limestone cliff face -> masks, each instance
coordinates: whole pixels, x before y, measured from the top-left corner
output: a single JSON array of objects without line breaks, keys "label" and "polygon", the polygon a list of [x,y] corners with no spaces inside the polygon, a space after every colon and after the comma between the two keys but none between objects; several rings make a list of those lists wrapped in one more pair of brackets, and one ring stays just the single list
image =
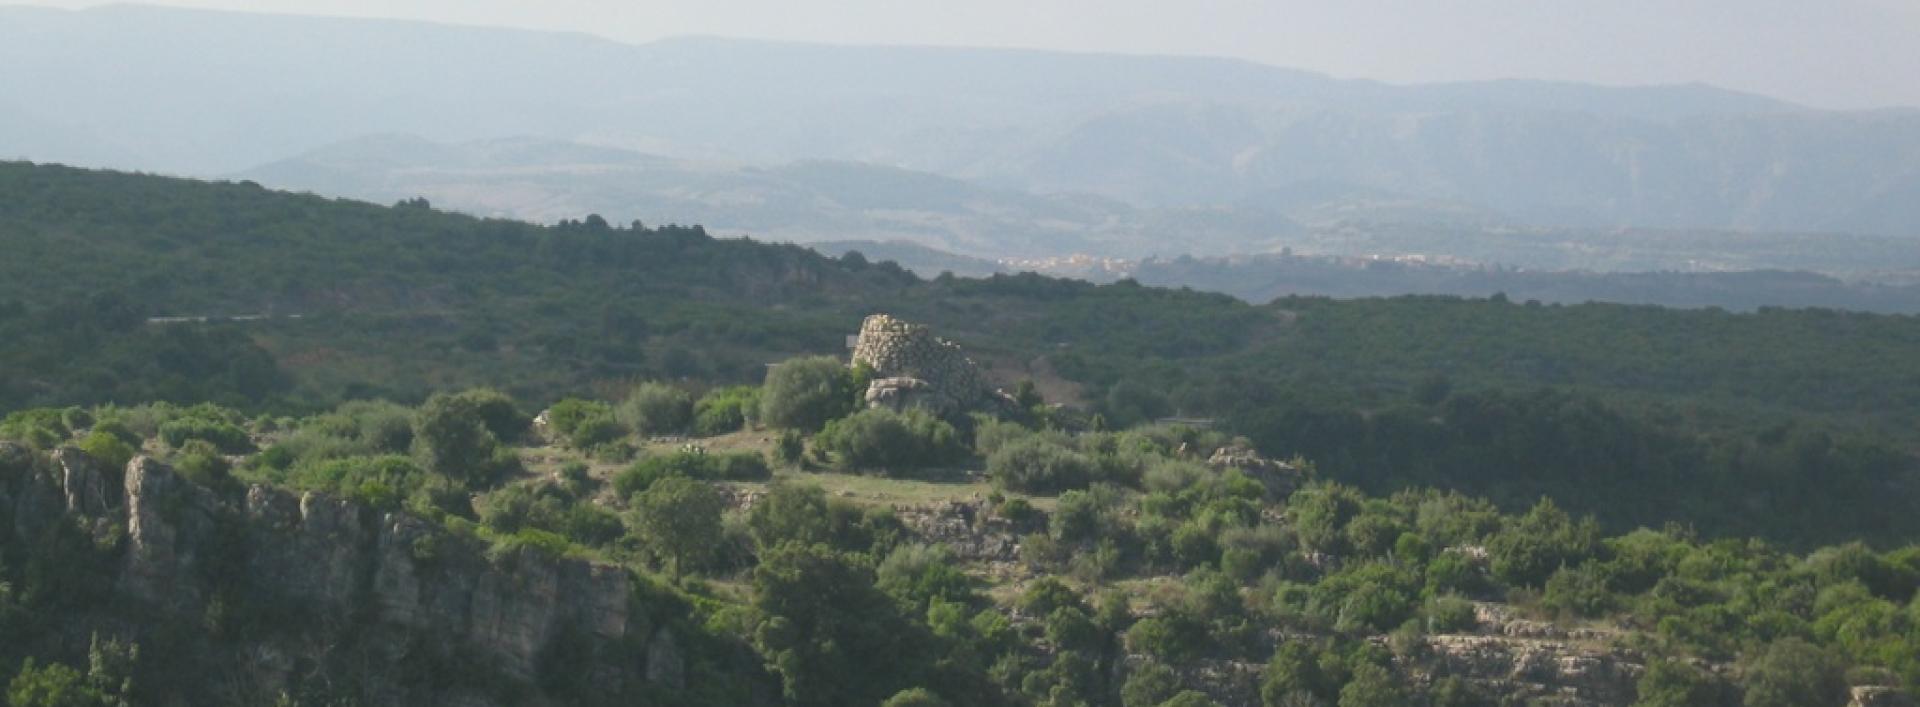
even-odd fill
[{"label": "limestone cliff face", "polygon": [[[137,457],[122,474],[110,473],[76,450],[61,450],[44,460],[12,445],[0,444],[0,542],[32,543],[62,523],[71,523],[119,552],[111,572],[112,613],[197,622],[219,613],[221,602],[243,595],[269,625],[262,638],[227,648],[217,661],[232,664],[252,684],[206,703],[241,703],[278,693],[350,648],[365,665],[357,701],[370,705],[560,704],[532,686],[557,681],[574,690],[612,695],[685,687],[687,669],[682,642],[637,595],[634,580],[624,569],[525,550],[489,558],[472,544],[405,513],[381,512],[314,492],[297,496],[258,485],[232,501],[182,478],[153,458]],[[514,687],[502,697],[467,683],[422,688],[402,665],[451,665]],[[118,615],[105,623],[127,625]]]}]

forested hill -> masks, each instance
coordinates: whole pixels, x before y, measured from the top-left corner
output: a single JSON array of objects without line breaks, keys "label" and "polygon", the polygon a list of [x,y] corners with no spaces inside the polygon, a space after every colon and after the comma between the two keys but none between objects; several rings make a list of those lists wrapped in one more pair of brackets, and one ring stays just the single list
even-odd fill
[{"label": "forested hill", "polygon": [[[1537,306],[1496,298],[1292,299],[1257,307],[1225,296],[1120,284],[1101,286],[1029,275],[921,280],[893,265],[744,240],[710,239],[699,227],[618,227],[593,217],[546,227],[441,213],[419,202],[385,206],[273,192],[245,183],[220,184],[20,163],[0,167],[0,409],[108,402],[215,400],[253,411],[306,411],[351,398],[422,399],[429,391],[492,384],[533,405],[644,379],[759,382],[766,364],[799,353],[839,353],[863,316],[881,310],[929,324],[965,345],[1002,385],[1033,377],[1049,400],[1083,404],[1116,425],[1167,415],[1212,417],[1276,454],[1307,453],[1328,473],[1381,491],[1416,483],[1458,486],[1516,506],[1548,493],[1613,525],[1670,520],[1804,539],[1902,532],[1910,523],[1896,519],[1920,395],[1920,319],[1816,310],[1740,314],[1607,305]],[[149,322],[150,317],[266,317],[228,322]]]}]

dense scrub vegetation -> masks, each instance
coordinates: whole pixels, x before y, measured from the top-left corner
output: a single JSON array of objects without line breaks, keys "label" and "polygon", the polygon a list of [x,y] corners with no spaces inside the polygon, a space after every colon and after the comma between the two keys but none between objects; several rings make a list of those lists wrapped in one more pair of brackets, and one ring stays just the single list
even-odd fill
[{"label": "dense scrub vegetation", "polygon": [[[1428,298],[1344,302],[1299,298],[1255,306],[1208,294],[1021,276],[920,281],[890,264],[707,236],[697,228],[614,226],[596,218],[546,227],[441,214],[416,201],[386,207],[147,177],[4,163],[0,180],[0,410],[0,435],[42,455],[68,445],[118,471],[140,453],[162,458],[191,484],[237,504],[251,485],[320,492],[429,521],[449,543],[495,561],[529,552],[615,564],[646,578],[696,637],[696,664],[718,691],[649,694],[657,703],[732,704],[753,678],[773,681],[791,704],[1206,704],[1205,667],[1257,663],[1266,705],[1496,704],[1507,698],[1445,672],[1422,637],[1469,630],[1488,601],[1536,618],[1620,628],[1611,640],[1652,660],[1636,691],[1645,704],[1809,705],[1850,683],[1920,684],[1920,521],[1911,420],[1920,407],[1920,321],[1816,310],[1745,313]],[[103,636],[89,662],[59,619],[108,601],[124,535],[73,526],[27,543],[0,520],[0,665],[15,704],[101,704],[191,693],[181,630],[231,641],[280,607],[254,605],[239,583],[198,629],[129,623],[143,651]],[[868,372],[834,358],[860,317],[881,307],[959,340],[1001,379],[1043,374],[1077,404],[1052,407],[1028,384],[1002,419],[863,409]],[[839,477],[927,494],[977,477],[992,485],[974,521],[1018,534],[1019,563],[1010,579],[916,534],[893,501],[864,503],[810,482]],[[1303,478],[1208,461],[1213,449],[1250,447],[1293,462]],[[292,704],[349,704],[348,696],[316,688]],[[1167,416],[1211,418],[1212,428],[1154,424]]]},{"label": "dense scrub vegetation", "polygon": [[[609,400],[556,422],[585,450],[611,441],[623,430],[709,434],[757,419],[810,432],[848,411],[843,393],[863,383],[830,361],[797,362],[774,372],[768,389],[816,391],[771,402],[704,386],[634,388],[637,379],[759,384],[769,361],[842,349],[841,336],[875,308],[932,325],[1001,368],[998,378],[1055,373],[1105,425],[1127,426],[1170,415],[1210,417],[1276,456],[1307,455],[1329,476],[1382,495],[1416,484],[1463,488],[1517,512],[1543,494],[1618,531],[1649,523],[1688,522],[1707,534],[1756,534],[1795,544],[1849,538],[1902,539],[1914,532],[1913,417],[1920,409],[1920,320],[1809,309],[1742,314],[1604,305],[1554,306],[1436,297],[1346,301],[1295,297],[1256,307],[1219,295],[1022,276],[921,281],[889,264],[704,235],[698,228],[615,226],[595,218],[548,227],[440,213],[415,200],[390,207],[269,192],[246,183],[221,185],[8,162],[0,175],[0,333],[0,410],[124,401],[218,402],[253,413],[308,414],[357,397],[419,403],[434,389],[491,384],[532,405],[576,395]],[[155,315],[302,315],[300,319],[147,323]],[[873,449],[837,449],[842,464],[858,465]]]},{"label": "dense scrub vegetation", "polygon": [[[890,507],[832,498],[793,469],[768,486],[772,462],[756,453],[642,447],[639,429],[616,422],[615,440],[581,450],[551,420],[538,429],[513,401],[489,389],[436,395],[418,407],[359,401],[303,418],[246,417],[219,405],[153,405],[24,410],[0,421],[0,436],[39,450],[74,444],[95,456],[155,453],[214,494],[242,495],[245,483],[320,491],[432,520],[452,536],[492,545],[496,557],[528,550],[622,564],[641,574],[660,573],[700,614],[709,638],[757,652],[791,704],[1213,704],[1194,669],[1227,661],[1263,664],[1258,698],[1268,705],[1498,704],[1507,697],[1454,674],[1425,646],[1426,636],[1474,631],[1477,602],[1500,602],[1537,619],[1611,626],[1607,640],[1647,655],[1651,666],[1637,686],[1642,704],[1827,705],[1850,681],[1920,686],[1920,545],[1880,552],[1855,541],[1800,554],[1760,540],[1703,538],[1679,525],[1614,533],[1543,498],[1516,514],[1462,492],[1415,488],[1378,496],[1325,478],[1305,459],[1293,462],[1298,472],[1205,463],[1209,450],[1245,444],[1219,432],[1172,425],[1099,432],[1068,416],[1040,426],[977,416],[958,425],[917,412],[844,412],[811,437],[813,463],[902,478],[946,474],[928,461],[983,469],[997,490],[982,511],[1023,530],[1021,563],[1033,577],[999,594],[946,545],[924,544]],[[97,644],[94,668],[30,652],[61,614],[101,597],[69,590],[112,565],[110,546],[81,553],[105,564],[76,563],[57,548],[8,544],[0,570],[0,626],[18,639],[1,648],[14,705],[109,704],[175,695],[193,680],[153,672],[173,638],[144,629]],[[545,472],[526,468],[527,444],[566,453]],[[648,395],[691,405],[692,393],[647,386]],[[726,499],[748,489],[762,495],[743,510]],[[707,579],[744,583],[744,594],[718,591]],[[229,610],[245,616],[249,597],[237,593]],[[573,407],[619,408],[622,404],[575,400]],[[750,391],[721,388],[715,394],[732,400]],[[1028,492],[1052,500],[1042,513]]]}]

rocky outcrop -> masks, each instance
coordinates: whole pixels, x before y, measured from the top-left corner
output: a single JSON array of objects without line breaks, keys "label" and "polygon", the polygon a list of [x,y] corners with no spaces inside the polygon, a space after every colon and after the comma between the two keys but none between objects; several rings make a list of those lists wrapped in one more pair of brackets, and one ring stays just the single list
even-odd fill
[{"label": "rocky outcrop", "polygon": [[1636,696],[1636,682],[1645,669],[1633,654],[1617,649],[1585,646],[1565,641],[1477,635],[1443,635],[1427,637],[1426,644],[1437,666],[1437,674],[1455,676],[1475,685],[1483,694],[1517,698],[1527,704],[1587,706],[1632,704]]},{"label": "rocky outcrop", "polygon": [[1915,703],[1911,696],[1900,688],[1889,686],[1856,686],[1851,689],[1851,699],[1847,707],[1914,707]]},{"label": "rocky outcrop", "polygon": [[625,570],[523,550],[492,560],[457,552],[460,541],[421,520],[402,513],[378,513],[346,501],[311,492],[295,498],[256,486],[248,494],[246,514],[249,523],[267,532],[272,540],[249,555],[248,569],[285,601],[318,607],[330,614],[368,613],[382,631],[404,636],[428,636],[487,658],[510,676],[533,679],[543,653],[560,640],[584,639],[589,643],[608,643],[651,633],[646,617],[630,611],[633,588]]},{"label": "rocky outcrop", "polygon": [[922,542],[943,544],[953,551],[955,557],[967,562],[1001,563],[1019,561],[1020,535],[1042,529],[1038,524],[1023,526],[1009,519],[990,514],[982,502],[951,501],[930,506],[901,508],[895,512],[905,526]]},{"label": "rocky outcrop", "polygon": [[[481,543],[404,513],[385,512],[319,493],[292,494],[258,485],[230,501],[175,474],[168,466],[144,455],[129,463],[117,488],[102,485],[109,476],[79,450],[61,450],[43,465],[16,445],[0,445],[0,522],[0,542],[43,537],[53,521],[125,529],[116,564],[110,565],[112,602],[80,620],[126,627],[170,615],[197,624],[219,613],[218,603],[240,601],[277,623],[255,642],[241,644],[213,662],[229,665],[256,685],[244,694],[270,696],[350,647],[371,667],[345,669],[370,685],[357,700],[366,705],[501,704],[473,685],[451,686],[423,695],[397,666],[455,664],[527,686],[552,681],[554,670],[579,671],[559,681],[607,695],[643,685],[667,689],[686,687],[688,671],[682,637],[652,612],[626,569],[522,549],[487,553]],[[514,704],[550,704],[520,689]]]},{"label": "rocky outcrop", "polygon": [[1207,464],[1216,469],[1237,469],[1251,478],[1262,483],[1270,500],[1285,499],[1301,486],[1304,480],[1299,469],[1288,463],[1263,457],[1249,447],[1235,445],[1217,449],[1208,459]]},{"label": "rocky outcrop", "polygon": [[[125,476],[124,494],[128,543],[119,586],[122,592],[148,603],[191,606],[199,600],[198,587],[181,580],[194,569],[197,542],[182,542],[183,525],[191,523],[194,531],[203,529],[201,519],[186,520],[183,515],[217,512],[215,508],[180,502],[189,500],[187,490],[169,468],[143,455],[130,461]],[[72,497],[76,491],[68,489],[67,496]]]},{"label": "rocky outcrop", "polygon": [[105,515],[109,510],[107,490],[112,482],[100,465],[82,451],[71,447],[62,447],[53,451],[52,460],[61,475],[62,489],[68,511],[93,516]]},{"label": "rocky outcrop", "polygon": [[1005,405],[1005,398],[990,386],[978,367],[957,345],[933,335],[927,327],[906,322],[884,314],[875,314],[864,319],[852,356],[853,365],[870,368],[874,376],[865,395],[868,406],[901,409],[919,406],[943,417],[975,410],[992,409]]}]

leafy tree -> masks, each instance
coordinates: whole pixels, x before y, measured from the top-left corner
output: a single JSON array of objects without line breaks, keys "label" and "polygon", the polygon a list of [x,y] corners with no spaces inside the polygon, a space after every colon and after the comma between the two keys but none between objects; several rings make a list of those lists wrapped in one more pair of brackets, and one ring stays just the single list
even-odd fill
[{"label": "leafy tree", "polygon": [[1363,662],[1353,668],[1351,678],[1340,691],[1338,703],[1339,707],[1400,707],[1409,703],[1409,696],[1405,690],[1388,670],[1369,662]]},{"label": "leafy tree", "polygon": [[812,484],[776,483],[753,506],[747,514],[746,525],[755,545],[763,550],[785,543],[826,544],[839,550],[869,552],[876,556],[885,556],[904,534],[903,528],[890,509],[882,508],[863,509],[838,499],[828,499],[824,490]]},{"label": "leafy tree", "polygon": [[9,684],[8,691],[9,704],[15,707],[99,707],[105,704],[101,695],[89,685],[81,673],[71,667],[56,663],[38,666],[32,658],[27,658],[20,671]]},{"label": "leafy tree", "polygon": [[671,476],[657,482],[633,498],[636,532],[655,554],[669,559],[673,577],[677,580],[686,569],[698,566],[712,554],[722,535],[721,518],[725,500],[710,485],[683,477]]},{"label": "leafy tree", "polygon": [[1178,675],[1170,668],[1158,662],[1147,662],[1131,672],[1121,687],[1121,700],[1123,707],[1155,707],[1176,695],[1180,689],[1180,681]]},{"label": "leafy tree", "polygon": [[616,419],[627,428],[643,435],[677,433],[687,431],[692,426],[694,402],[691,395],[682,389],[664,383],[648,382],[635,387],[616,409]]},{"label": "leafy tree", "polygon": [[1180,663],[1197,656],[1208,644],[1204,625],[1197,621],[1178,612],[1169,612],[1158,616],[1144,618],[1134,624],[1127,632],[1126,643],[1129,649],[1172,663]]},{"label": "leafy tree", "polygon": [[478,485],[491,479],[502,469],[501,454],[506,451],[488,426],[479,406],[471,399],[459,395],[435,394],[415,412],[413,436],[416,456],[426,470],[472,485]]},{"label": "leafy tree", "polygon": [[974,599],[971,580],[955,564],[951,549],[944,545],[903,544],[895,548],[878,566],[876,584],[883,591],[909,605],[924,608],[931,602],[940,601],[965,604]]},{"label": "leafy tree", "polygon": [[818,356],[792,359],[775,366],[769,371],[761,395],[760,420],[768,426],[812,431],[821,429],[827,422],[852,412],[855,403],[852,372],[844,365],[832,357]]},{"label": "leafy tree", "polygon": [[1786,638],[1773,643],[1744,671],[1742,682],[1744,689],[1743,704],[1747,707],[1801,707],[1813,705],[1836,705],[1844,703],[1847,698],[1847,683],[1840,665],[1829,653],[1798,638]]},{"label": "leafy tree", "polygon": [[1263,675],[1260,691],[1263,704],[1272,707],[1288,704],[1288,700],[1298,701],[1295,695],[1305,695],[1329,701],[1338,695],[1338,686],[1321,669],[1319,653],[1310,644],[1299,641],[1285,641],[1278,646]]},{"label": "leafy tree", "polygon": [[1488,543],[1492,571],[1496,578],[1514,585],[1539,587],[1556,571],[1564,566],[1571,567],[1594,555],[1599,549],[1599,527],[1591,518],[1575,522],[1550,499],[1543,498],[1509,527],[1494,536]]},{"label": "leafy tree", "polygon": [[1657,659],[1650,662],[1636,686],[1638,695],[1635,707],[1708,707],[1725,703],[1721,687],[1711,675],[1686,663],[1670,659]]},{"label": "leafy tree", "polygon": [[1296,528],[1302,542],[1314,550],[1338,554],[1347,550],[1346,526],[1361,510],[1360,496],[1357,491],[1349,487],[1329,483],[1312,485],[1295,492],[1288,502],[1294,510]]},{"label": "leafy tree", "polygon": [[26,659],[20,671],[9,683],[7,691],[8,703],[14,707],[131,707],[134,690],[131,677],[139,654],[138,646],[113,640],[102,642],[96,634],[92,640],[89,651],[89,671],[84,675],[74,668],[58,663],[39,665],[31,658]]},{"label": "leafy tree", "polygon": [[532,419],[521,410],[511,397],[499,391],[489,388],[473,388],[457,394],[479,417],[490,433],[503,443],[512,443],[520,440],[529,428]]},{"label": "leafy tree", "polygon": [[822,545],[788,541],[767,551],[753,572],[753,607],[760,620],[754,631],[754,642],[774,672],[781,677],[786,698],[798,705],[876,704],[918,680],[917,641],[910,623],[896,611],[894,602],[873,586],[872,572],[855,558]]}]

